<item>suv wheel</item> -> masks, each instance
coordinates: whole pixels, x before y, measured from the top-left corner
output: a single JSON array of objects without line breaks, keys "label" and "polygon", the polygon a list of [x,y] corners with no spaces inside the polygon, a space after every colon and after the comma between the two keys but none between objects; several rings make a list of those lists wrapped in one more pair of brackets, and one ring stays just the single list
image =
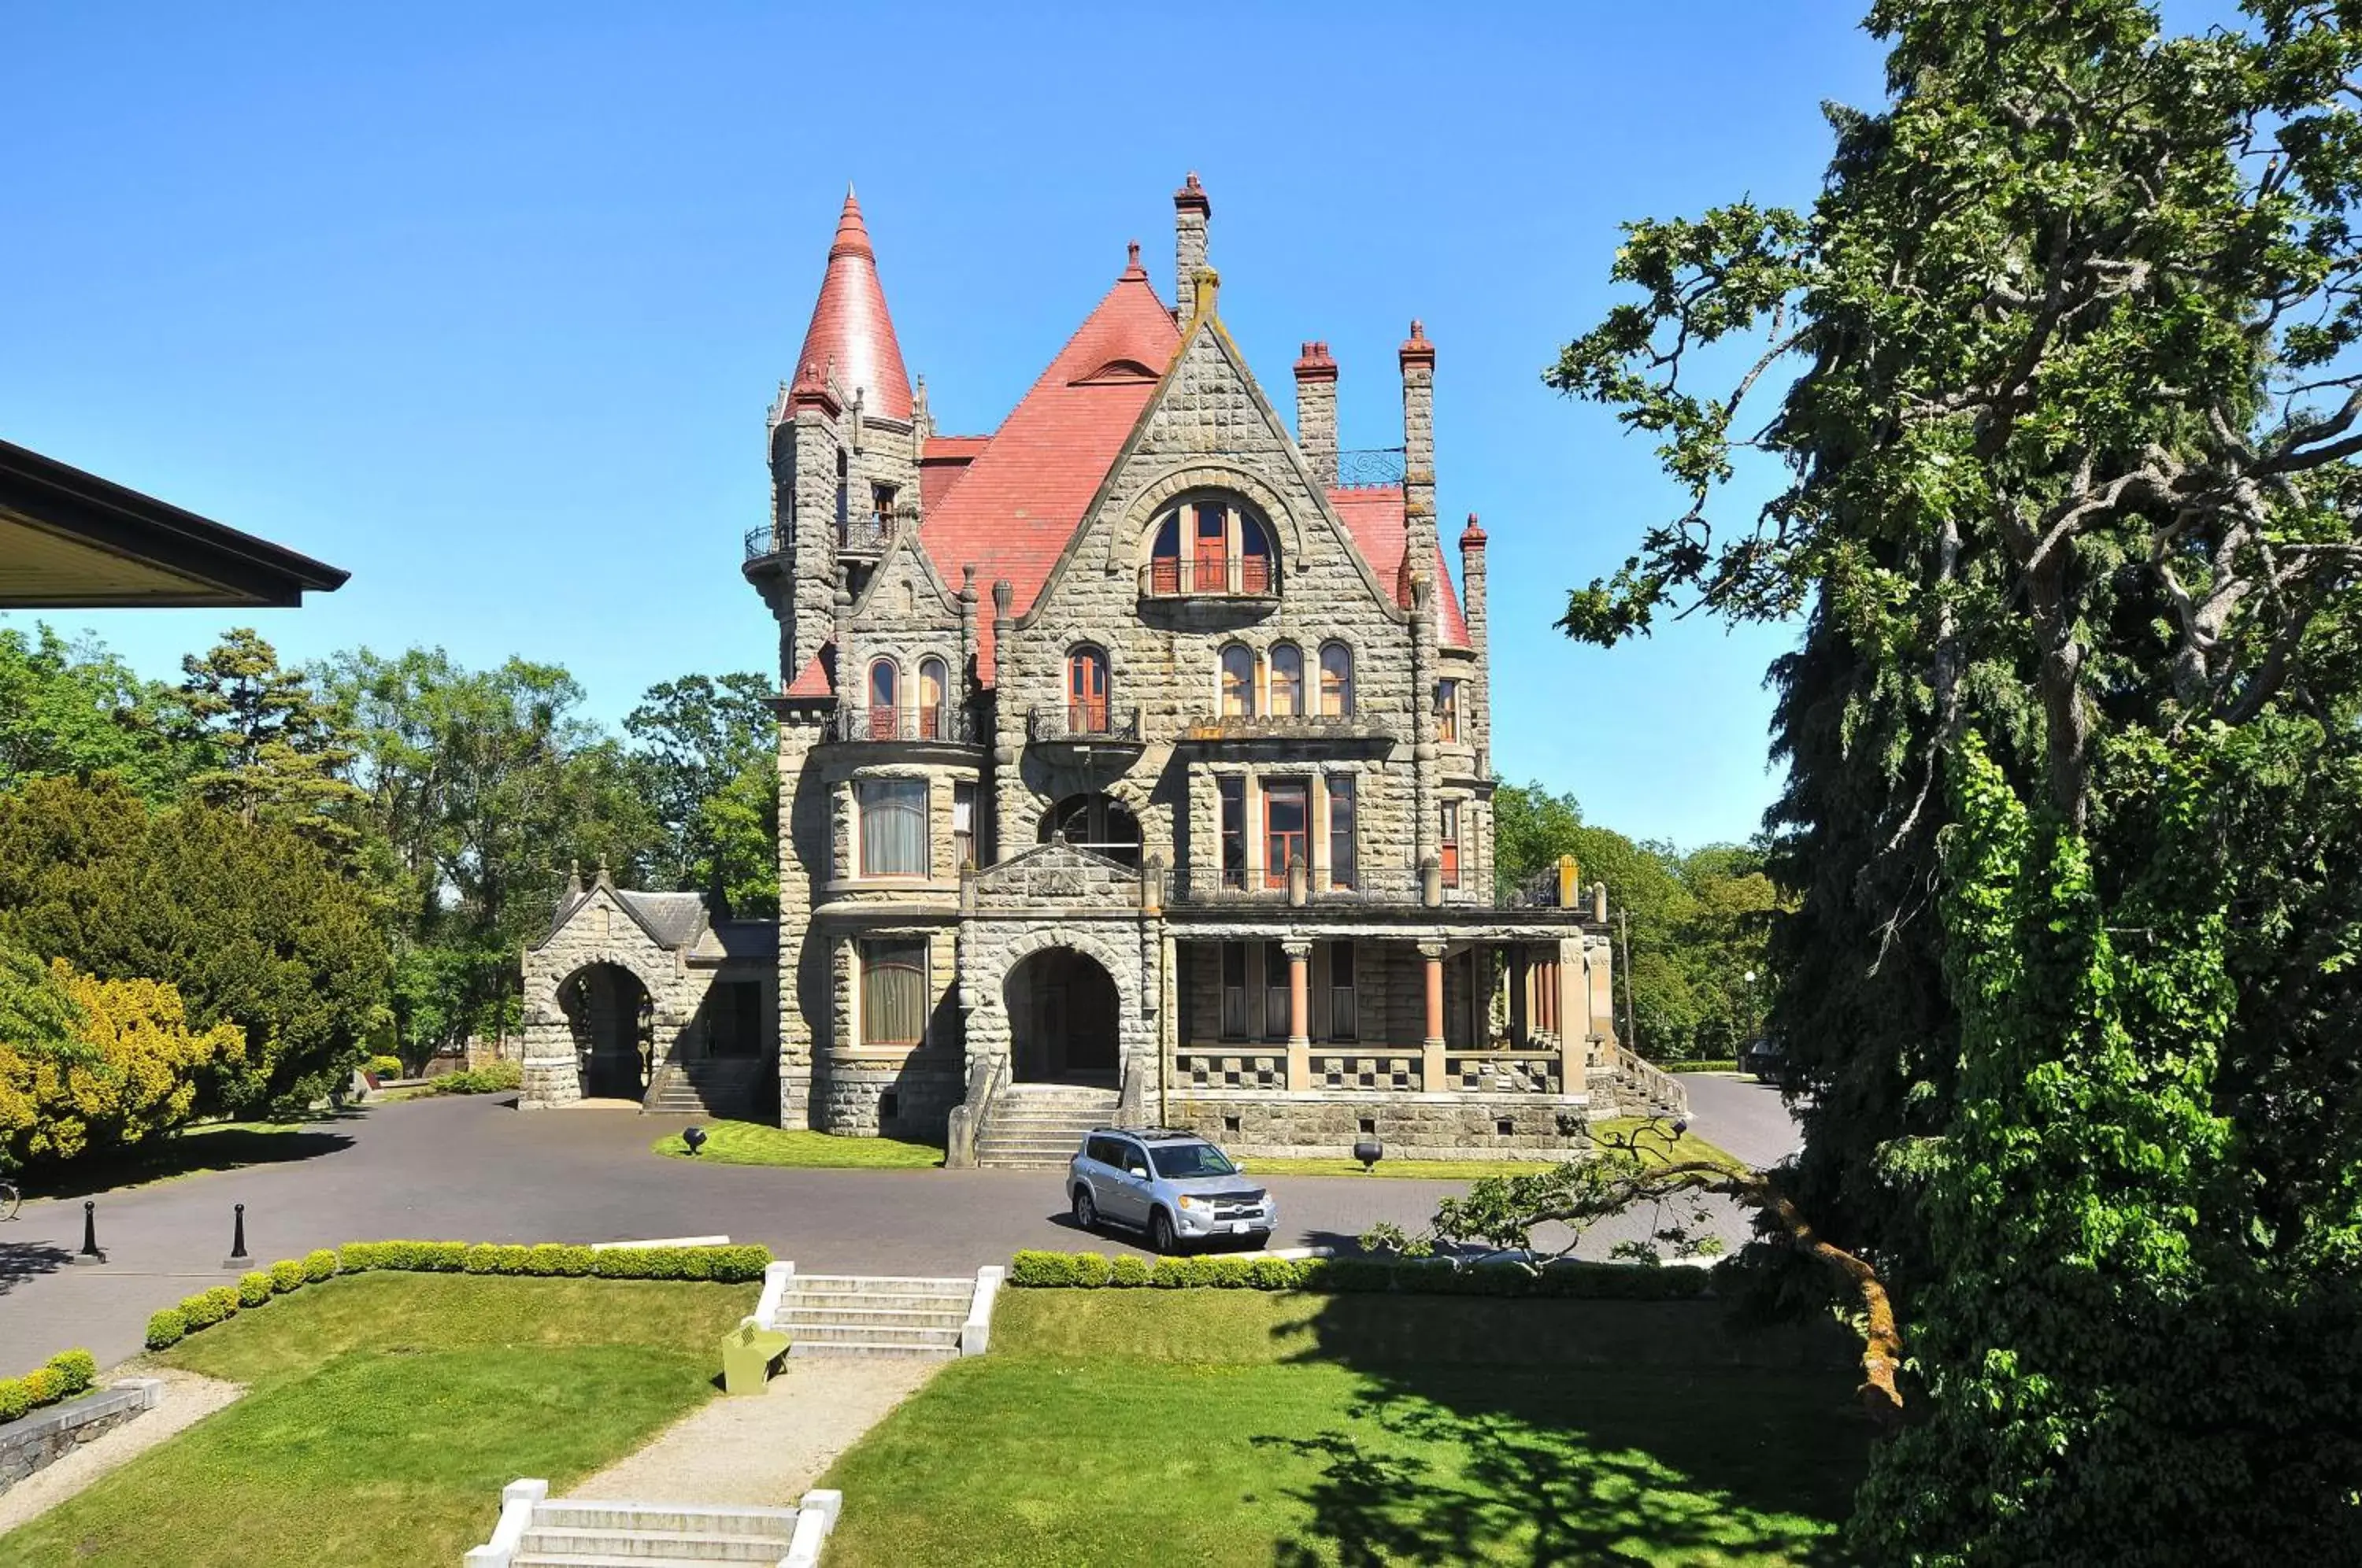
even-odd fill
[{"label": "suv wheel", "polygon": [[1096,1231],[1099,1219],[1095,1202],[1087,1187],[1078,1187],[1074,1193],[1072,1204],[1072,1216],[1076,1225],[1085,1231]]},{"label": "suv wheel", "polygon": [[1169,1254],[1177,1251],[1177,1242],[1172,1220],[1166,1211],[1160,1208],[1154,1211],[1152,1217],[1149,1233],[1150,1249],[1160,1254]]}]

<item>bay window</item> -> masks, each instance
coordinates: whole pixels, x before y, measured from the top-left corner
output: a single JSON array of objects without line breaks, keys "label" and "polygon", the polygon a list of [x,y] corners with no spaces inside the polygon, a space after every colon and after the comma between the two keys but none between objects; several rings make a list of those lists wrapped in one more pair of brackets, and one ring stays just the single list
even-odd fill
[{"label": "bay window", "polygon": [[928,785],[925,779],[866,779],[855,782],[861,876],[922,878],[929,876]]}]

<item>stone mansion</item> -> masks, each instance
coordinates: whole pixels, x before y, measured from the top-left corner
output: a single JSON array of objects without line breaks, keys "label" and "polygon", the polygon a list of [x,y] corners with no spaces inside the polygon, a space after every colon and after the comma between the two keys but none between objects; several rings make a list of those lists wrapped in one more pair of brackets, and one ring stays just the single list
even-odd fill
[{"label": "stone mansion", "polygon": [[1211,200],[1194,174],[1175,195],[1176,302],[1160,297],[1132,245],[1128,263],[994,433],[942,434],[906,370],[860,205],[847,193],[800,354],[767,417],[771,519],[746,536],[743,571],[778,623],[780,913],[776,923],[712,920],[701,895],[620,890],[604,876],[569,887],[546,940],[525,955],[524,1103],[620,1094],[665,1109],[776,1116],[786,1127],[948,1141],[950,1164],[1064,1160],[1080,1126],[1116,1119],[1195,1128],[1242,1152],[1342,1153],[1373,1135],[1393,1150],[1467,1157],[1580,1146],[1587,1117],[1678,1101],[1679,1088],[1617,1045],[1604,890],[1581,889],[1571,861],[1528,887],[1496,887],[1485,533],[1472,515],[1457,535],[1458,584],[1439,526],[1431,403],[1438,351],[1415,320],[1397,355],[1403,416],[1396,445],[1341,451],[1335,359],[1316,341],[1296,360],[1292,432],[1224,327],[1208,244]]}]

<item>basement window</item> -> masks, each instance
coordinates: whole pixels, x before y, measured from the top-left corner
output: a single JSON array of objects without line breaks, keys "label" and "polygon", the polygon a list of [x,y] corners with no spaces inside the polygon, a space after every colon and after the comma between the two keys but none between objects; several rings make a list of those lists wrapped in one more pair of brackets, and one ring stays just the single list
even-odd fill
[{"label": "basement window", "polygon": [[881,1121],[890,1121],[897,1119],[899,1108],[898,1091],[889,1089],[881,1092],[879,1103],[879,1115]]},{"label": "basement window", "polygon": [[1365,1135],[1374,1135],[1376,1132],[1375,1119],[1364,1117],[1359,1120],[1359,1132]]},{"label": "basement window", "polygon": [[1242,1131],[1241,1118],[1236,1115],[1226,1115],[1223,1119],[1224,1131],[1226,1134],[1236,1135]]},{"label": "basement window", "polygon": [[1496,1120],[1496,1134],[1503,1136],[1513,1136],[1516,1131],[1514,1120],[1506,1118]]}]

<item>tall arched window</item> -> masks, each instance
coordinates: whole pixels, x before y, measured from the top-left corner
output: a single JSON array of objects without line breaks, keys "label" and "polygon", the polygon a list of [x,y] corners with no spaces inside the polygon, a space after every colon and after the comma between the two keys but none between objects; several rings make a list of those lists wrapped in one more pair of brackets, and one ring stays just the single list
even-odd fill
[{"label": "tall arched window", "polygon": [[1288,642],[1274,645],[1269,655],[1269,712],[1273,717],[1300,717],[1305,713],[1303,657],[1299,648]]},{"label": "tall arched window", "polygon": [[1319,714],[1324,717],[1348,718],[1353,713],[1352,657],[1351,649],[1341,643],[1330,642],[1321,647],[1319,657]]},{"label": "tall arched window", "polygon": [[1083,644],[1070,650],[1067,662],[1067,733],[1084,734],[1102,734],[1109,731],[1108,657],[1102,649]]},{"label": "tall arched window", "polygon": [[1267,523],[1251,508],[1231,496],[1206,496],[1182,502],[1158,518],[1151,547],[1151,558],[1143,580],[1143,592],[1151,597],[1210,596],[1265,597],[1277,592],[1273,538]]},{"label": "tall arched window", "polygon": [[1254,658],[1251,650],[1242,645],[1232,644],[1222,650],[1220,665],[1220,713],[1226,717],[1252,717],[1255,712]]},{"label": "tall arched window", "polygon": [[947,702],[947,668],[943,659],[930,657],[922,660],[919,668],[919,691],[918,733],[922,738],[937,738],[948,733]]},{"label": "tall arched window", "polygon": [[897,706],[899,699],[899,668],[890,658],[880,657],[872,662],[869,671],[870,733],[873,739],[891,739],[897,736]]}]

